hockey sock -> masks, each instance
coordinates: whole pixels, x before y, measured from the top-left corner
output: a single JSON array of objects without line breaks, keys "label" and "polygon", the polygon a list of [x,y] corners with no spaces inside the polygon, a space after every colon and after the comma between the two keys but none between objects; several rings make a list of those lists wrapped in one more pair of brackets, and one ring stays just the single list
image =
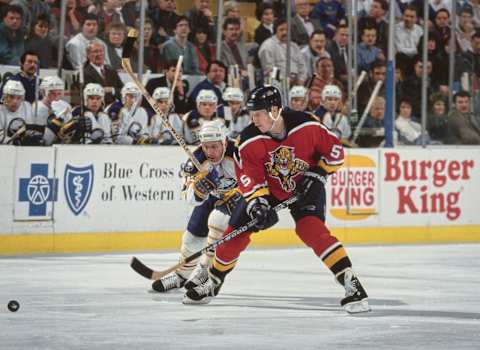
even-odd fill
[{"label": "hockey sock", "polygon": [[[351,266],[351,262],[345,250],[339,241],[333,236],[330,233],[323,222],[319,218],[312,216],[308,216],[300,219],[296,225],[296,232],[305,244],[313,249],[316,255],[320,257],[324,263],[332,272],[336,277],[345,270]],[[341,280],[343,281],[343,276],[340,276]]]},{"label": "hockey sock", "polygon": [[[184,234],[182,238],[182,245],[180,251],[181,255],[179,259],[180,260],[184,259],[194,254],[205,246],[206,237],[199,237],[194,235],[187,230]],[[189,278],[200,258],[197,258],[182,266],[176,271],[182,278],[187,279]]]}]

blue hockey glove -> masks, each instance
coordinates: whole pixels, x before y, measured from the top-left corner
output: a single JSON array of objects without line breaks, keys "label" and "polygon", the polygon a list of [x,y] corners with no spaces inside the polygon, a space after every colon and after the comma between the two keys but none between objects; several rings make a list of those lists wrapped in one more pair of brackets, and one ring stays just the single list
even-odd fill
[{"label": "blue hockey glove", "polygon": [[248,214],[251,219],[256,219],[257,221],[253,229],[254,232],[267,229],[273,226],[277,223],[279,219],[277,214],[275,210],[271,207],[267,199],[263,197],[257,197],[249,202],[246,209]]},{"label": "blue hockey glove", "polygon": [[195,194],[199,199],[203,200],[207,197],[209,193],[217,189],[220,184],[220,181],[218,173],[213,167],[208,173],[204,172],[198,173],[194,181],[193,187]]}]

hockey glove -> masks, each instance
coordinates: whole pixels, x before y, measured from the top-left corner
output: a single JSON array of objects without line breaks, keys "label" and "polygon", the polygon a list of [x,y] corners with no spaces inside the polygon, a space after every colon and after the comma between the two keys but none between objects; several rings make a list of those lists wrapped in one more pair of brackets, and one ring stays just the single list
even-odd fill
[{"label": "hockey glove", "polygon": [[299,202],[310,202],[318,194],[322,187],[326,186],[327,180],[327,175],[321,168],[315,167],[304,173],[302,180],[298,183],[295,191],[299,197]]},{"label": "hockey glove", "polygon": [[31,129],[27,129],[23,134],[21,138],[21,145],[26,146],[39,146],[43,145],[43,135],[40,131]]},{"label": "hockey glove", "polygon": [[277,213],[270,205],[267,199],[263,197],[256,197],[248,203],[246,210],[248,215],[252,220],[256,218],[257,222],[253,227],[253,231],[256,232],[267,229],[275,225],[279,220]]},{"label": "hockey glove", "polygon": [[204,172],[198,173],[193,184],[193,188],[195,193],[195,197],[200,200],[204,200],[208,195],[211,192],[218,188],[220,184],[218,173],[213,167],[208,173]]}]

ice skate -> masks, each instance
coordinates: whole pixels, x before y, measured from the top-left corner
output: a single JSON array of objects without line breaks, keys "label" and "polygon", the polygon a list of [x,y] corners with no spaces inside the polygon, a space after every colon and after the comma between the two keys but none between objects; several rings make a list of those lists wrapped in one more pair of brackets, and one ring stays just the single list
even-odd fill
[{"label": "ice skate", "polygon": [[200,263],[198,263],[188,280],[185,283],[184,287],[188,290],[192,289],[204,283],[208,280],[208,273],[207,266]]},{"label": "ice skate", "polygon": [[345,297],[341,301],[341,305],[348,313],[352,314],[365,312],[372,311],[368,303],[368,296],[357,277],[356,277],[351,269],[347,269],[344,274],[344,281],[343,285],[345,289]]},{"label": "ice skate", "polygon": [[186,279],[185,279],[178,274],[174,272],[165,276],[160,279],[155,281],[152,285],[152,289],[157,292],[163,293],[167,292],[171,290],[180,288],[184,286]]},{"label": "ice skate", "polygon": [[183,304],[206,304],[210,302],[212,298],[217,295],[221,287],[221,283],[215,283],[212,278],[207,278],[206,282],[203,283],[187,291],[183,299]]}]

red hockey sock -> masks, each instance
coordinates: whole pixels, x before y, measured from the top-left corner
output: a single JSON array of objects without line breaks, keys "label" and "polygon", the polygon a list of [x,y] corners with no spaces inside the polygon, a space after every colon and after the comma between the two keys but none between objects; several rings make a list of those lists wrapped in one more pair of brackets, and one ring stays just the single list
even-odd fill
[{"label": "red hockey sock", "polygon": [[[213,264],[213,267],[217,270],[224,272],[227,272],[233,269],[240,254],[244,250],[245,250],[250,242],[250,238],[251,232],[245,232],[224,243],[220,245],[216,248],[215,257]],[[227,235],[233,231],[233,227],[229,225],[223,236]]]},{"label": "red hockey sock", "polygon": [[329,231],[321,220],[314,216],[308,216],[300,219],[296,224],[296,233],[306,245],[313,249],[316,255],[320,257],[325,264],[332,272],[335,275],[347,268],[351,267],[351,263],[345,250],[341,244]]}]

